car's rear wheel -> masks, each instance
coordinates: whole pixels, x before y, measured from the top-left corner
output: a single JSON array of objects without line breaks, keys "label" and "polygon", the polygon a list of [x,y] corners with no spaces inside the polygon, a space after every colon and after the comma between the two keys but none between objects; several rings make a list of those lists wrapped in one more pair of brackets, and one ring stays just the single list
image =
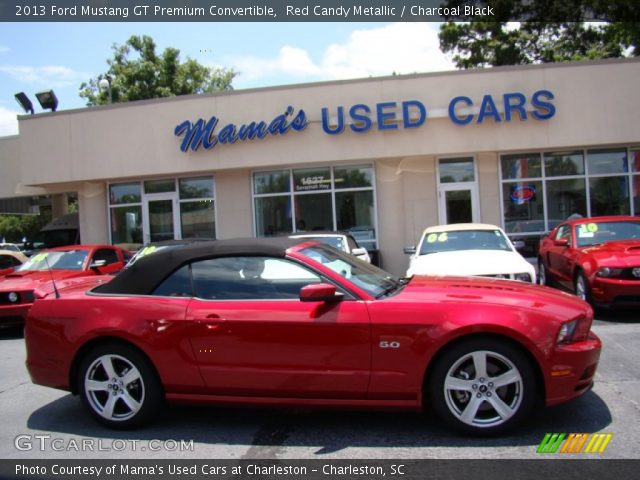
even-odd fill
[{"label": "car's rear wheel", "polygon": [[123,429],[140,426],[151,420],[159,412],[163,399],[162,389],[156,373],[147,358],[133,347],[117,344],[109,344],[96,347],[85,356],[81,363],[78,380],[79,390],[84,405],[98,421],[110,427]]},{"label": "car's rear wheel", "polygon": [[460,431],[476,435],[493,435],[502,433],[514,427],[527,417],[535,405],[536,397],[536,386],[535,375],[530,361],[521,350],[505,341],[475,338],[453,346],[440,357],[435,365],[429,386],[431,402],[436,413],[445,423]]},{"label": "car's rear wheel", "polygon": [[576,296],[587,302],[590,302],[591,298],[590,294],[589,285],[585,275],[581,270],[576,275],[574,283],[574,289]]}]

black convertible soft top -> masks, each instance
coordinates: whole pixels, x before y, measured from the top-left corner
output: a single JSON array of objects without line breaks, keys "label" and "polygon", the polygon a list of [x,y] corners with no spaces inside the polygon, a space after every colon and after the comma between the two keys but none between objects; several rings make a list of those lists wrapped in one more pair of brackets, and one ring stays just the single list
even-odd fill
[{"label": "black convertible soft top", "polygon": [[304,239],[292,239],[284,237],[272,237],[268,238],[245,238],[199,242],[159,251],[142,258],[120,273],[109,282],[94,288],[91,292],[104,294],[149,295],[159,283],[170,274],[182,266],[193,261],[208,258],[231,256],[259,256],[284,257],[287,249],[294,245],[308,241]]}]

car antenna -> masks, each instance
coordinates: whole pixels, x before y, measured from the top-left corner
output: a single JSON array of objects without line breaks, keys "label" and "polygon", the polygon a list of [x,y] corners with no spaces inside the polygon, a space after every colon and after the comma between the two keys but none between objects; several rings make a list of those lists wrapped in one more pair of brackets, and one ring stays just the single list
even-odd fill
[{"label": "car antenna", "polygon": [[60,298],[60,294],[57,288],[54,277],[52,273],[52,270],[49,264],[47,257],[48,257],[48,253],[45,253],[44,259],[47,266],[48,271],[50,274],[53,287],[55,294],[55,298],[58,299]]}]

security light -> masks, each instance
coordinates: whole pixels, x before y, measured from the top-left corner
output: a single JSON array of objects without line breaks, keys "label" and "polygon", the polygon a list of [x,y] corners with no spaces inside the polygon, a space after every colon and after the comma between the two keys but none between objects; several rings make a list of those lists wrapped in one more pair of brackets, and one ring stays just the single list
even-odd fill
[{"label": "security light", "polygon": [[54,112],[55,112],[58,105],[58,100],[53,90],[44,91],[36,93],[36,96],[40,104],[43,109],[49,109]]},{"label": "security light", "polygon": [[25,93],[24,92],[20,92],[14,95],[16,99],[23,109],[24,109],[25,113],[29,113],[34,114],[34,111],[32,103]]}]

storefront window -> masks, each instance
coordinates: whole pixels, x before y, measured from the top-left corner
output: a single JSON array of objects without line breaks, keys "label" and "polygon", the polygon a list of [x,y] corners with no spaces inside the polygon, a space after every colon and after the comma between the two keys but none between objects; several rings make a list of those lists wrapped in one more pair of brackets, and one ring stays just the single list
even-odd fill
[{"label": "storefront window", "polygon": [[203,201],[180,202],[180,211],[182,238],[215,238],[215,221],[214,200],[202,200]]},{"label": "storefront window", "polygon": [[591,206],[591,216],[612,215],[626,215],[630,214],[628,181],[628,176],[617,176],[613,177],[590,178],[589,182]]},{"label": "storefront window", "polygon": [[439,162],[439,173],[440,183],[448,183],[471,182],[475,182],[475,171],[473,158],[451,158],[447,159],[441,159]]},{"label": "storefront window", "polygon": [[557,153],[550,153],[544,154],[544,158],[545,172],[546,176],[571,176],[584,174],[584,156],[582,152],[561,152]]},{"label": "storefront window", "polygon": [[547,204],[549,222],[550,224],[549,228],[561,222],[569,216],[578,214],[582,216],[587,216],[585,181],[583,177],[579,179],[555,180],[548,180],[546,183],[546,192],[547,196],[550,200]]},{"label": "storefront window", "polygon": [[373,172],[371,166],[350,166],[346,167],[334,167],[334,184],[336,189],[371,187],[373,186]]},{"label": "storefront window", "polygon": [[134,183],[130,183],[114,184],[109,186],[110,200],[110,205],[140,203],[141,201],[141,187],[139,181]]},{"label": "storefront window", "polygon": [[290,196],[270,196],[272,197],[255,198],[256,224],[256,230],[257,236],[272,236],[280,234],[289,233],[292,231],[291,200]]},{"label": "storefront window", "polygon": [[[258,172],[253,175],[254,182],[255,222],[257,236],[268,236],[298,231],[343,230],[351,232],[362,245],[371,249],[376,249],[375,214],[373,180],[373,168],[369,165],[333,167],[317,167],[274,172]],[[293,185],[293,192],[289,193],[289,185]]]},{"label": "storefront window", "polygon": [[514,182],[503,183],[503,207],[505,223],[505,232],[510,233],[536,232],[545,230],[544,207],[544,197],[543,193],[542,182],[538,181]]},{"label": "storefront window", "polygon": [[125,207],[117,207],[111,208],[111,240],[113,244],[129,243],[142,244],[142,210],[141,206],[127,206]]},{"label": "storefront window", "polygon": [[175,179],[163,179],[161,180],[153,180],[144,182],[144,189],[146,194],[160,193],[173,192],[175,191]]},{"label": "storefront window", "polygon": [[540,177],[542,173],[541,170],[541,161],[539,153],[523,153],[525,154],[507,155],[501,156],[501,167],[502,177],[504,180],[511,179],[515,180],[519,179]]},{"label": "storefront window", "polygon": [[590,175],[601,174],[609,174],[624,173],[628,172],[627,157],[627,153],[625,149],[612,149],[608,150],[591,150],[587,152],[587,160]]},{"label": "storefront window", "polygon": [[213,187],[213,177],[197,177],[195,178],[184,178],[179,180],[179,194],[181,200],[188,199],[200,199],[213,198],[214,194]]},{"label": "storefront window", "polygon": [[259,172],[254,174],[254,194],[285,193],[290,191],[290,174],[289,170],[282,170],[284,171],[264,172]]}]

